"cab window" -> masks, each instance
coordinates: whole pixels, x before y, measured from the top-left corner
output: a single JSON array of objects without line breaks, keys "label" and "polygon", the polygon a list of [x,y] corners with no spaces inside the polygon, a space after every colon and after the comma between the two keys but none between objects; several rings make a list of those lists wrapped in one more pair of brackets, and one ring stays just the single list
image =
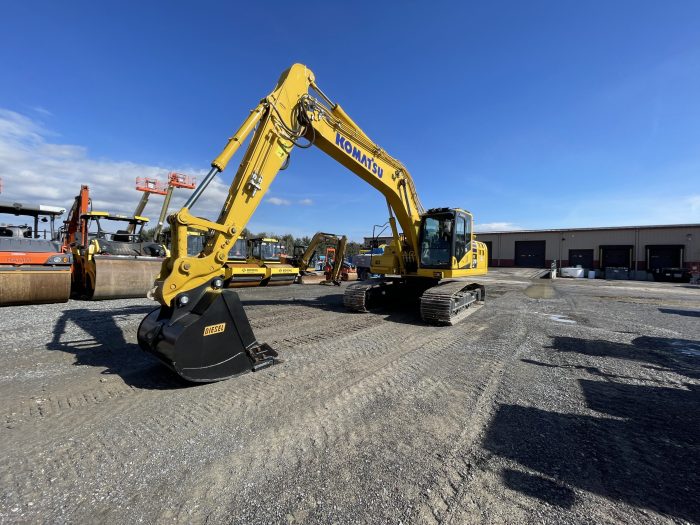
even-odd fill
[{"label": "cab window", "polygon": [[421,265],[427,267],[444,267],[449,266],[451,252],[452,236],[452,232],[454,225],[454,219],[450,216],[436,217],[425,217],[423,222],[421,234]]},{"label": "cab window", "polygon": [[460,260],[461,261],[465,254],[467,249],[467,226],[465,217],[460,216],[456,219],[455,242],[455,257],[459,265]]}]

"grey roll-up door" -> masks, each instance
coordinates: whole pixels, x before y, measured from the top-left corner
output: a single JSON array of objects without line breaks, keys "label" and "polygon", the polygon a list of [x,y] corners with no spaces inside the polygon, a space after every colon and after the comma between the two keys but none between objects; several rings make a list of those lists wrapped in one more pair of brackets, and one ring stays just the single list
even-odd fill
[{"label": "grey roll-up door", "polygon": [[541,268],[545,268],[545,255],[546,241],[515,241],[515,265],[520,267]]}]

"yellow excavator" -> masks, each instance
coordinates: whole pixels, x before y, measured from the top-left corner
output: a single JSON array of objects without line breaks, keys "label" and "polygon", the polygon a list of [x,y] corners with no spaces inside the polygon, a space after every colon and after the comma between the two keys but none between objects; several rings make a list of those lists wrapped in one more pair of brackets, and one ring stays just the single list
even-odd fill
[{"label": "yellow excavator", "polygon": [[[293,148],[315,146],[379,191],[386,199],[393,239],[372,269],[382,277],[350,284],[345,290],[344,303],[349,310],[363,312],[391,301],[418,300],[422,317],[427,323],[454,324],[484,300],[484,286],[463,279],[487,273],[487,250],[485,244],[474,239],[472,214],[460,208],[436,208],[425,211],[420,203],[412,178],[406,168],[371,140],[352,119],[319,88],[311,69],[296,63],[282,74],[272,92],[257,105],[211,165],[211,169],[179,212],[169,217],[173,238],[171,256],[164,261],[152,294],[161,305],[141,322],[137,335],[140,346],[157,357],[184,379],[195,382],[212,382],[274,364],[277,353],[269,345],[257,342],[236,291],[224,288],[227,256],[276,176],[288,164]],[[216,222],[192,215],[190,210],[215,176],[225,169],[232,157],[252,132],[252,138],[230,187],[228,196]],[[187,229],[211,232],[203,251],[194,257],[187,254]]]},{"label": "yellow excavator", "polygon": [[[316,233],[307,247],[297,245],[294,248],[294,254],[289,263],[298,268],[299,274],[296,282],[303,284],[305,278],[312,273],[308,272],[308,268],[316,253],[319,246],[322,244],[326,244],[326,259],[324,267],[324,280],[317,282],[320,284],[331,284],[339,286],[342,279],[347,280],[347,277],[343,278],[343,268],[345,252],[347,244],[347,237],[323,232]],[[331,264],[328,259],[328,255],[331,251],[335,255]]]}]

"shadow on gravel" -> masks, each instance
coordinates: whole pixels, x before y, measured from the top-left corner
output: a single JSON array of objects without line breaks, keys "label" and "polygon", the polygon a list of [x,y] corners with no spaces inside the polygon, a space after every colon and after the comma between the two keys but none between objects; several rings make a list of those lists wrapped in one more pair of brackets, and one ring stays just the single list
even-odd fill
[{"label": "shadow on gravel", "polygon": [[592,340],[570,337],[552,337],[552,348],[560,352],[578,353],[590,356],[611,357],[649,363],[654,370],[674,372],[687,377],[695,379],[700,379],[700,342],[691,340],[644,336],[640,336],[632,340],[631,344],[612,342],[604,340]]},{"label": "shadow on gravel", "polygon": [[560,483],[552,481],[541,476],[509,469],[505,469],[502,475],[505,485],[512,490],[518,491],[530,496],[544,501],[550,504],[565,508],[570,508],[574,503],[576,499],[574,491]]},{"label": "shadow on gravel", "polygon": [[[138,344],[127,342],[121,329],[117,323],[117,318],[137,315],[144,316],[153,310],[153,306],[131,306],[112,310],[101,310],[79,309],[65,310],[53,328],[53,338],[45,347],[50,350],[56,350],[75,354],[75,366],[92,366],[107,369],[101,373],[119,375],[128,385],[145,389],[172,389],[190,386],[169,370],[155,358],[140,349]],[[88,334],[88,338],[76,339],[66,332],[69,324],[74,324]]]},{"label": "shadow on gravel", "polygon": [[502,405],[498,410],[487,433],[484,446],[491,452],[514,461],[540,475],[535,475],[509,470],[503,472],[504,484],[524,494],[563,507],[569,507],[574,501],[573,487],[635,506],[649,509],[692,522],[700,522],[700,501],[697,497],[697,488],[700,484],[700,444],[697,430],[700,426],[700,389],[692,384],[687,389],[644,386],[600,381],[579,380],[588,407],[606,416],[598,417],[550,412],[533,407]]},{"label": "shadow on gravel", "polygon": [[700,317],[700,310],[685,310],[675,309],[663,308],[659,308],[660,312],[668,314],[673,314],[683,316],[696,317]]},{"label": "shadow on gravel", "polygon": [[[640,380],[639,377],[617,374],[607,373],[597,367],[592,366],[565,364],[551,364],[529,359],[521,359],[520,361],[525,363],[548,368],[566,368],[585,371],[589,374],[609,379],[619,379]],[[644,377],[644,381],[656,382],[660,383],[665,381],[662,380],[652,380]]]},{"label": "shadow on gravel", "polygon": [[322,310],[336,312],[348,312],[343,303],[343,294],[334,294],[311,298],[308,298],[252,299],[240,298],[244,308],[248,306],[277,306],[282,307],[292,305],[300,305]]},{"label": "shadow on gravel", "polygon": [[[273,306],[282,307],[292,305],[300,305],[325,311],[336,312],[345,315],[363,315],[349,312],[343,303],[343,294],[332,294],[315,298],[273,299],[242,299],[243,306]],[[372,313],[385,316],[384,319],[391,322],[414,325],[423,323],[418,310],[418,305],[411,302],[406,302],[395,305],[393,308],[371,308]]]}]

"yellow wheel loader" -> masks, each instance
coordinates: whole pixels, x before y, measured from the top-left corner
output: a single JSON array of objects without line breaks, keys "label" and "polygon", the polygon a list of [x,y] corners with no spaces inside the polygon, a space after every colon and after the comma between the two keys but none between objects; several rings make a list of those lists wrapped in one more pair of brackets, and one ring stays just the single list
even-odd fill
[{"label": "yellow wheel loader", "polygon": [[[359,312],[394,302],[415,301],[425,323],[452,324],[462,319],[484,300],[484,287],[470,278],[487,273],[487,250],[484,244],[474,239],[472,214],[463,209],[448,207],[423,210],[413,180],[405,166],[372,141],[351,118],[317,86],[313,72],[303,65],[295,64],[282,74],[272,92],[258,104],[212,164],[212,168],[178,213],[169,217],[173,236],[172,255],[163,263],[153,294],[161,306],[143,320],[138,330],[138,340],[141,347],[154,355],[186,380],[198,382],[216,381],[272,365],[277,355],[274,349],[256,340],[236,291],[224,288],[227,256],[280,170],[285,167],[294,148],[315,146],[380,192],[386,200],[393,240],[373,266],[373,271],[382,277],[350,284],[345,290],[344,303],[349,310]],[[216,175],[225,169],[232,157],[252,132],[252,138],[230,187],[228,196],[216,222],[192,215],[190,210]],[[203,251],[196,258],[187,254],[187,229],[211,232]]]}]

